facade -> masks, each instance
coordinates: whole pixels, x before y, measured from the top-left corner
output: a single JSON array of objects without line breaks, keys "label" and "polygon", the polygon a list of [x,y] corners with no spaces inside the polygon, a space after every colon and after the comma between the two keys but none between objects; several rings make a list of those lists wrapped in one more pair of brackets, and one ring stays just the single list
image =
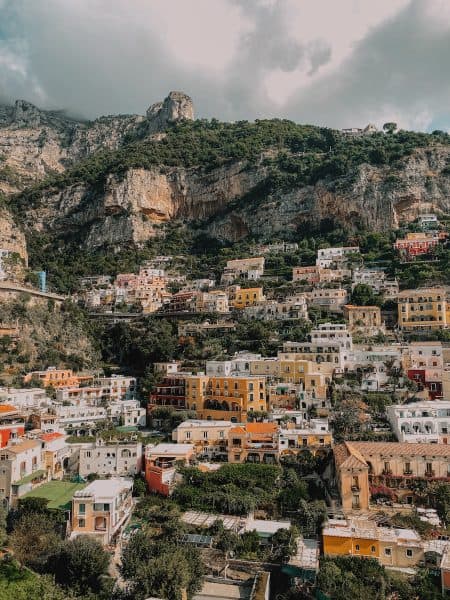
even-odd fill
[{"label": "facade", "polygon": [[25,419],[18,411],[16,407],[8,404],[0,404],[0,449],[8,444],[9,440],[13,440],[18,438],[24,434],[25,426]]},{"label": "facade", "polygon": [[341,265],[354,256],[360,254],[360,248],[355,246],[356,247],[340,247],[319,249],[317,255],[316,265],[325,268],[330,268],[334,266]]},{"label": "facade", "polygon": [[313,290],[310,292],[306,292],[307,301],[310,305],[332,312],[342,312],[342,308],[348,301],[348,295],[347,290],[340,288],[318,288]]},{"label": "facade", "polygon": [[380,269],[361,268],[353,270],[352,283],[352,290],[356,285],[363,284],[369,286],[375,294],[381,294],[386,298],[396,298],[399,291],[399,286],[397,280],[387,280],[385,272]]},{"label": "facade", "polygon": [[197,405],[197,417],[200,419],[208,419],[229,420],[235,423],[247,421],[247,413],[254,411],[267,411],[266,392],[266,384],[265,377],[239,376],[233,377],[210,377],[206,385],[202,407]]},{"label": "facade", "polygon": [[145,478],[149,492],[159,493],[164,496],[169,496],[173,491],[177,482],[177,466],[181,464],[189,464],[195,456],[195,447],[191,444],[180,443],[176,444],[165,443],[154,446],[150,445],[146,446],[145,451]]},{"label": "facade", "polygon": [[331,447],[332,443],[332,435],[330,431],[327,419],[312,419],[306,420],[297,425],[289,423],[286,428],[279,429],[279,446],[280,456],[296,454],[306,448],[314,453],[320,448],[326,446]]},{"label": "facade", "polygon": [[415,496],[412,486],[419,480],[425,484],[437,481],[450,482],[450,445],[441,444],[378,442],[345,442],[334,448],[334,453],[336,472],[336,483],[340,494],[343,511],[365,510],[369,508],[370,495],[381,492],[388,493],[391,498],[413,504]]},{"label": "facade", "polygon": [[142,456],[143,452],[141,442],[135,441],[108,441],[98,440],[90,445],[82,444],[79,449],[78,472],[80,476],[85,477],[91,474],[96,474],[102,476],[133,476],[139,474],[143,469],[143,463]]},{"label": "facade", "polygon": [[398,298],[398,324],[401,329],[407,331],[446,329],[450,321],[450,309],[447,298],[447,289],[443,287],[436,287],[434,288],[421,288],[414,290],[405,290],[399,293]]},{"label": "facade", "polygon": [[278,462],[279,455],[278,444],[278,426],[274,423],[261,423],[256,422],[235,426],[229,430],[228,457],[228,462],[233,463],[243,463],[247,462],[271,464]]},{"label": "facade", "polygon": [[223,273],[221,280],[222,283],[227,284],[231,283],[236,279],[243,278],[251,280],[256,280],[262,277],[264,272],[264,267],[265,261],[264,257],[255,257],[253,258],[237,259],[228,261]]},{"label": "facade", "polygon": [[49,479],[62,479],[64,474],[65,469],[72,450],[65,441],[65,436],[61,433],[55,432],[53,433],[45,433],[40,435],[40,439],[42,442],[42,452],[43,468],[46,469],[47,473]]},{"label": "facade", "polygon": [[386,408],[387,415],[392,428],[399,442],[446,444],[450,443],[450,401],[446,400],[441,400],[437,401],[424,401],[398,405],[391,405]]},{"label": "facade", "polygon": [[44,371],[37,371],[31,372],[24,376],[24,383],[28,383],[34,379],[38,380],[42,383],[43,387],[51,387],[55,388],[64,387],[79,386],[81,382],[92,381],[92,376],[75,375],[71,369],[57,369],[54,367],[50,367]]},{"label": "facade", "polygon": [[196,454],[205,458],[215,458],[227,456],[228,432],[235,425],[229,421],[194,420],[190,419],[183,422],[172,432],[172,441],[178,443],[191,444],[194,446]]},{"label": "facade", "polygon": [[112,478],[103,480],[99,479],[94,481],[81,490],[76,491],[72,499],[71,524],[71,538],[83,535],[88,535],[100,541],[103,545],[108,545],[118,536],[123,526],[131,515],[133,505],[132,498],[132,480],[123,478]]},{"label": "facade", "polygon": [[322,530],[323,551],[324,555],[333,557],[350,555],[365,558],[374,558],[381,564],[387,567],[404,569],[416,567],[424,561],[425,553],[425,546],[417,532],[411,529],[400,529],[377,526],[376,522],[365,518],[355,518],[346,520],[330,520]]},{"label": "facade", "polygon": [[229,313],[228,295],[225,291],[217,290],[213,290],[211,291],[199,293],[195,299],[195,312],[216,313]]},{"label": "facade", "polygon": [[357,333],[370,336],[374,336],[385,331],[381,318],[381,311],[379,306],[366,306],[344,305],[344,317],[347,321],[349,330],[353,333]]},{"label": "facade", "polygon": [[0,388],[0,404],[10,404],[21,410],[35,409],[40,408],[47,407],[50,405],[51,401],[44,389],[40,388],[25,388],[21,389],[11,388]]},{"label": "facade", "polygon": [[399,239],[395,242],[394,247],[405,260],[411,260],[417,256],[429,254],[440,244],[444,242],[449,235],[445,232],[411,232],[406,234],[405,238]]},{"label": "facade", "polygon": [[24,440],[19,439],[14,443],[4,448],[0,449],[0,501],[7,507],[14,506],[19,498],[36,487],[47,481],[48,477],[47,471],[44,467],[42,448],[42,444],[40,440]]},{"label": "facade", "polygon": [[305,295],[301,294],[296,296],[288,297],[284,301],[272,300],[268,300],[245,308],[245,316],[249,318],[268,320],[278,320],[299,319],[308,320],[307,302]]},{"label": "facade", "polygon": [[240,288],[240,286],[233,286],[233,288],[230,288],[229,295],[229,302],[231,307],[235,309],[241,310],[246,307],[255,305],[264,301],[263,288],[259,287],[251,288]]}]

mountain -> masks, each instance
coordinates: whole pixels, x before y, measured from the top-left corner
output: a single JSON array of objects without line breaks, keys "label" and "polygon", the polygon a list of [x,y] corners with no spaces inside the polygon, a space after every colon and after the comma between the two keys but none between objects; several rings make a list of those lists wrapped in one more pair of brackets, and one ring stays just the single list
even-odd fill
[{"label": "mountain", "polygon": [[361,230],[386,231],[412,220],[423,211],[450,212],[450,137],[441,131],[428,134],[411,132],[383,133],[369,128],[356,135],[282,120],[227,123],[194,119],[192,100],[182,92],[171,92],[165,100],[149,108],[145,116],[132,115],[103,117],[91,122],[76,120],[56,111],[42,111],[22,100],[0,110],[0,186],[17,223],[28,237],[31,264],[38,245],[42,256],[60,253],[69,262],[76,252],[115,252],[143,247],[156,238],[160,238],[170,224],[182,222],[189,230],[228,242],[251,238],[268,239],[273,236],[289,239],[296,238],[304,232],[336,227],[351,231]]}]

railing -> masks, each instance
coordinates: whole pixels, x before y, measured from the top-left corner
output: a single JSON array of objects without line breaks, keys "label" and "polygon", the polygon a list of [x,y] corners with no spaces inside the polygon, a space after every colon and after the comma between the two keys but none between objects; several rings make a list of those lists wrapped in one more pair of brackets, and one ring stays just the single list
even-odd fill
[{"label": "railing", "polygon": [[435,475],[435,471],[431,470],[427,470],[426,472],[425,470],[425,477],[434,477]]}]

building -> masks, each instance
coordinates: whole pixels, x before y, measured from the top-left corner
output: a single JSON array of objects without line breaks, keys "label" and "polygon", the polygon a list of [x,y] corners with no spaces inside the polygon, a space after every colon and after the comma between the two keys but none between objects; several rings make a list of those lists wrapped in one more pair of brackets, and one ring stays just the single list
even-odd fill
[{"label": "building", "polygon": [[18,439],[6,447],[0,449],[0,500],[7,508],[16,504],[17,500],[25,494],[48,480],[48,476],[47,471],[44,466],[42,451],[42,442],[39,440]]},{"label": "building", "polygon": [[178,335],[181,337],[196,337],[204,335],[208,335],[209,332],[216,332],[225,334],[236,329],[236,323],[232,321],[219,321],[212,323],[208,321],[201,322],[203,323],[185,322],[178,322]]},{"label": "building", "polygon": [[401,330],[412,331],[446,329],[450,321],[450,307],[448,304],[448,296],[447,289],[443,287],[436,287],[434,288],[421,288],[414,290],[404,290],[398,294],[398,324]]},{"label": "building", "polygon": [[174,429],[172,433],[172,442],[190,444],[194,446],[196,454],[201,457],[210,459],[227,457],[228,431],[235,425],[229,421],[195,420],[190,419],[183,422]]},{"label": "building", "polygon": [[329,520],[322,531],[323,552],[325,556],[357,556],[363,558],[374,558],[383,565],[387,567],[404,569],[417,567],[424,561],[425,553],[425,546],[417,532],[411,529],[405,529],[391,528],[378,526],[375,521],[360,517],[346,520]]},{"label": "building", "polygon": [[45,433],[40,435],[40,439],[42,443],[42,452],[43,468],[47,470],[48,479],[62,479],[72,450],[66,442],[64,434],[57,432]]},{"label": "building", "polygon": [[279,451],[281,456],[285,455],[296,454],[306,448],[315,454],[318,449],[326,446],[331,447],[332,443],[332,435],[330,431],[327,419],[312,419],[304,421],[298,426],[291,423],[279,430]]},{"label": "building", "polygon": [[0,388],[0,404],[10,404],[21,410],[44,408],[48,407],[51,403],[51,401],[44,389],[40,388],[25,388],[21,389],[11,388]]},{"label": "building", "polygon": [[16,407],[8,404],[0,404],[0,448],[6,446],[10,440],[16,439],[20,437],[24,434],[25,426],[25,419],[18,411]]},{"label": "building", "polygon": [[398,280],[387,280],[385,272],[381,269],[358,268],[353,271],[352,282],[352,290],[358,285],[362,284],[370,287],[375,294],[380,294],[387,298],[396,298],[399,291]]},{"label": "building", "polygon": [[394,243],[394,247],[399,253],[402,258],[406,260],[410,260],[418,256],[430,254],[439,245],[446,241],[448,234],[445,232],[441,231],[439,232],[410,232],[406,234],[405,238],[399,239]]},{"label": "building", "polygon": [[267,411],[266,392],[266,382],[264,377],[244,376],[235,376],[233,377],[210,377],[203,392],[203,405],[196,403],[197,418],[202,419],[228,420],[235,423],[246,422],[248,412],[263,412]]},{"label": "building", "polygon": [[146,446],[145,451],[145,477],[148,488],[150,492],[158,493],[164,496],[169,496],[173,491],[177,482],[177,465],[188,464],[195,458],[195,448],[193,444],[177,443],[179,444],[163,443],[155,446],[151,445]]},{"label": "building", "polygon": [[438,401],[422,401],[405,404],[395,405],[391,405],[386,408],[387,417],[396,436],[399,442],[446,444],[450,443],[450,400],[440,400]]},{"label": "building", "polygon": [[229,313],[228,295],[225,291],[215,290],[206,292],[200,292],[196,297],[194,307],[195,312],[214,313]]},{"label": "building", "polygon": [[424,484],[440,481],[450,481],[450,445],[440,444],[380,442],[345,442],[334,448],[336,475],[336,485],[339,490],[343,511],[368,510],[371,495],[379,493],[388,494],[393,500],[404,501],[410,504],[414,503],[415,495],[412,485],[420,481]]},{"label": "building", "polygon": [[261,303],[265,300],[263,293],[263,288],[259,287],[251,288],[242,288],[239,286],[234,286],[229,289],[229,303],[232,308],[240,310],[244,309],[246,307]]},{"label": "building", "polygon": [[83,489],[75,492],[72,499],[71,524],[71,538],[83,535],[88,535],[96,539],[104,545],[108,545],[117,538],[123,526],[130,517],[133,505],[132,498],[133,480],[115,477],[110,479],[98,479],[89,484]]},{"label": "building", "polygon": [[354,257],[355,255],[360,256],[360,248],[356,246],[354,247],[339,247],[319,249],[317,254],[316,265],[323,268],[329,268],[341,266]]},{"label": "building", "polygon": [[294,267],[292,273],[292,281],[295,282],[302,283],[310,285],[314,285],[335,282],[342,282],[343,280],[351,277],[351,270],[338,268],[329,269],[316,265],[312,266],[302,266]]},{"label": "building", "polygon": [[228,261],[221,278],[221,283],[228,284],[239,278],[251,280],[257,280],[263,277],[265,260],[264,257],[256,257],[252,258],[238,259]]},{"label": "building", "polygon": [[100,377],[95,380],[93,385],[89,386],[61,388],[56,391],[56,398],[57,402],[76,404],[86,402],[95,405],[107,402],[112,402],[134,399],[136,391],[136,379],[133,377],[128,377],[120,375],[114,375],[110,377]]},{"label": "building", "polygon": [[28,383],[34,380],[39,380],[43,387],[53,387],[53,388],[78,386],[83,382],[91,381],[94,377],[87,375],[75,375],[71,369],[57,369],[54,367],[50,367],[46,370],[42,371],[33,371],[24,376],[24,383]]},{"label": "building", "polygon": [[244,309],[246,317],[254,319],[273,320],[280,320],[299,319],[308,320],[307,302],[304,294],[298,294],[298,295],[285,298],[284,300],[267,300],[260,303],[249,306]]},{"label": "building", "polygon": [[343,310],[344,312],[344,317],[348,324],[348,328],[352,334],[366,335],[370,337],[375,336],[380,333],[384,333],[384,326],[382,322],[380,306],[365,306],[345,305]]},{"label": "building", "polygon": [[186,380],[190,374],[189,373],[175,372],[171,372],[159,383],[155,386],[150,395],[149,404],[150,409],[157,406],[170,406],[179,409],[186,409]]},{"label": "building", "polygon": [[254,422],[236,426],[230,429],[228,435],[228,462],[233,463],[243,463],[247,462],[271,464],[278,462],[279,455],[278,444],[278,425],[274,423],[265,423]]},{"label": "building", "polygon": [[440,224],[438,218],[436,214],[423,214],[418,217],[418,219],[419,225],[425,230],[432,229],[438,230]]},{"label": "building", "polygon": [[102,476],[134,476],[140,473],[143,469],[143,452],[141,442],[137,441],[114,440],[108,441],[98,439],[93,444],[80,444],[78,451],[78,472],[80,476],[85,477],[91,474],[96,474]]},{"label": "building", "polygon": [[342,288],[317,288],[305,293],[309,305],[331,312],[342,312],[342,308],[348,301],[348,291]]}]

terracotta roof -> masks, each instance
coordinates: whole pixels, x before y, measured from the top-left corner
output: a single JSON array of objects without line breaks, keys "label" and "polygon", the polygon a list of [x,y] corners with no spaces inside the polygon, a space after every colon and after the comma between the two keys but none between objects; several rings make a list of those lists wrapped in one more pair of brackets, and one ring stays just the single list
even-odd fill
[{"label": "terracotta roof", "polygon": [[245,428],[241,426],[237,426],[230,429],[229,433],[236,434],[245,434],[246,432]]},{"label": "terracotta roof", "polygon": [[361,453],[356,449],[355,449],[354,445],[347,442],[343,442],[345,443],[340,444],[334,448],[334,453],[335,461],[337,466],[344,466],[347,468],[359,468],[363,466],[367,467],[367,463]]},{"label": "terracotta roof", "polygon": [[64,437],[64,434],[58,432],[54,432],[52,433],[42,434],[41,437],[42,440],[46,442],[49,442],[59,438]]},{"label": "terracotta roof", "polygon": [[245,429],[250,433],[276,433],[278,429],[278,425],[271,423],[261,423],[254,422],[246,424]]},{"label": "terracotta roof", "polygon": [[17,412],[18,409],[14,406],[6,404],[0,404],[0,413],[13,412]]},{"label": "terracotta roof", "polygon": [[371,455],[416,456],[435,456],[450,457],[450,445],[444,444],[410,443],[392,442],[352,442],[348,445],[358,452],[365,458]]}]

